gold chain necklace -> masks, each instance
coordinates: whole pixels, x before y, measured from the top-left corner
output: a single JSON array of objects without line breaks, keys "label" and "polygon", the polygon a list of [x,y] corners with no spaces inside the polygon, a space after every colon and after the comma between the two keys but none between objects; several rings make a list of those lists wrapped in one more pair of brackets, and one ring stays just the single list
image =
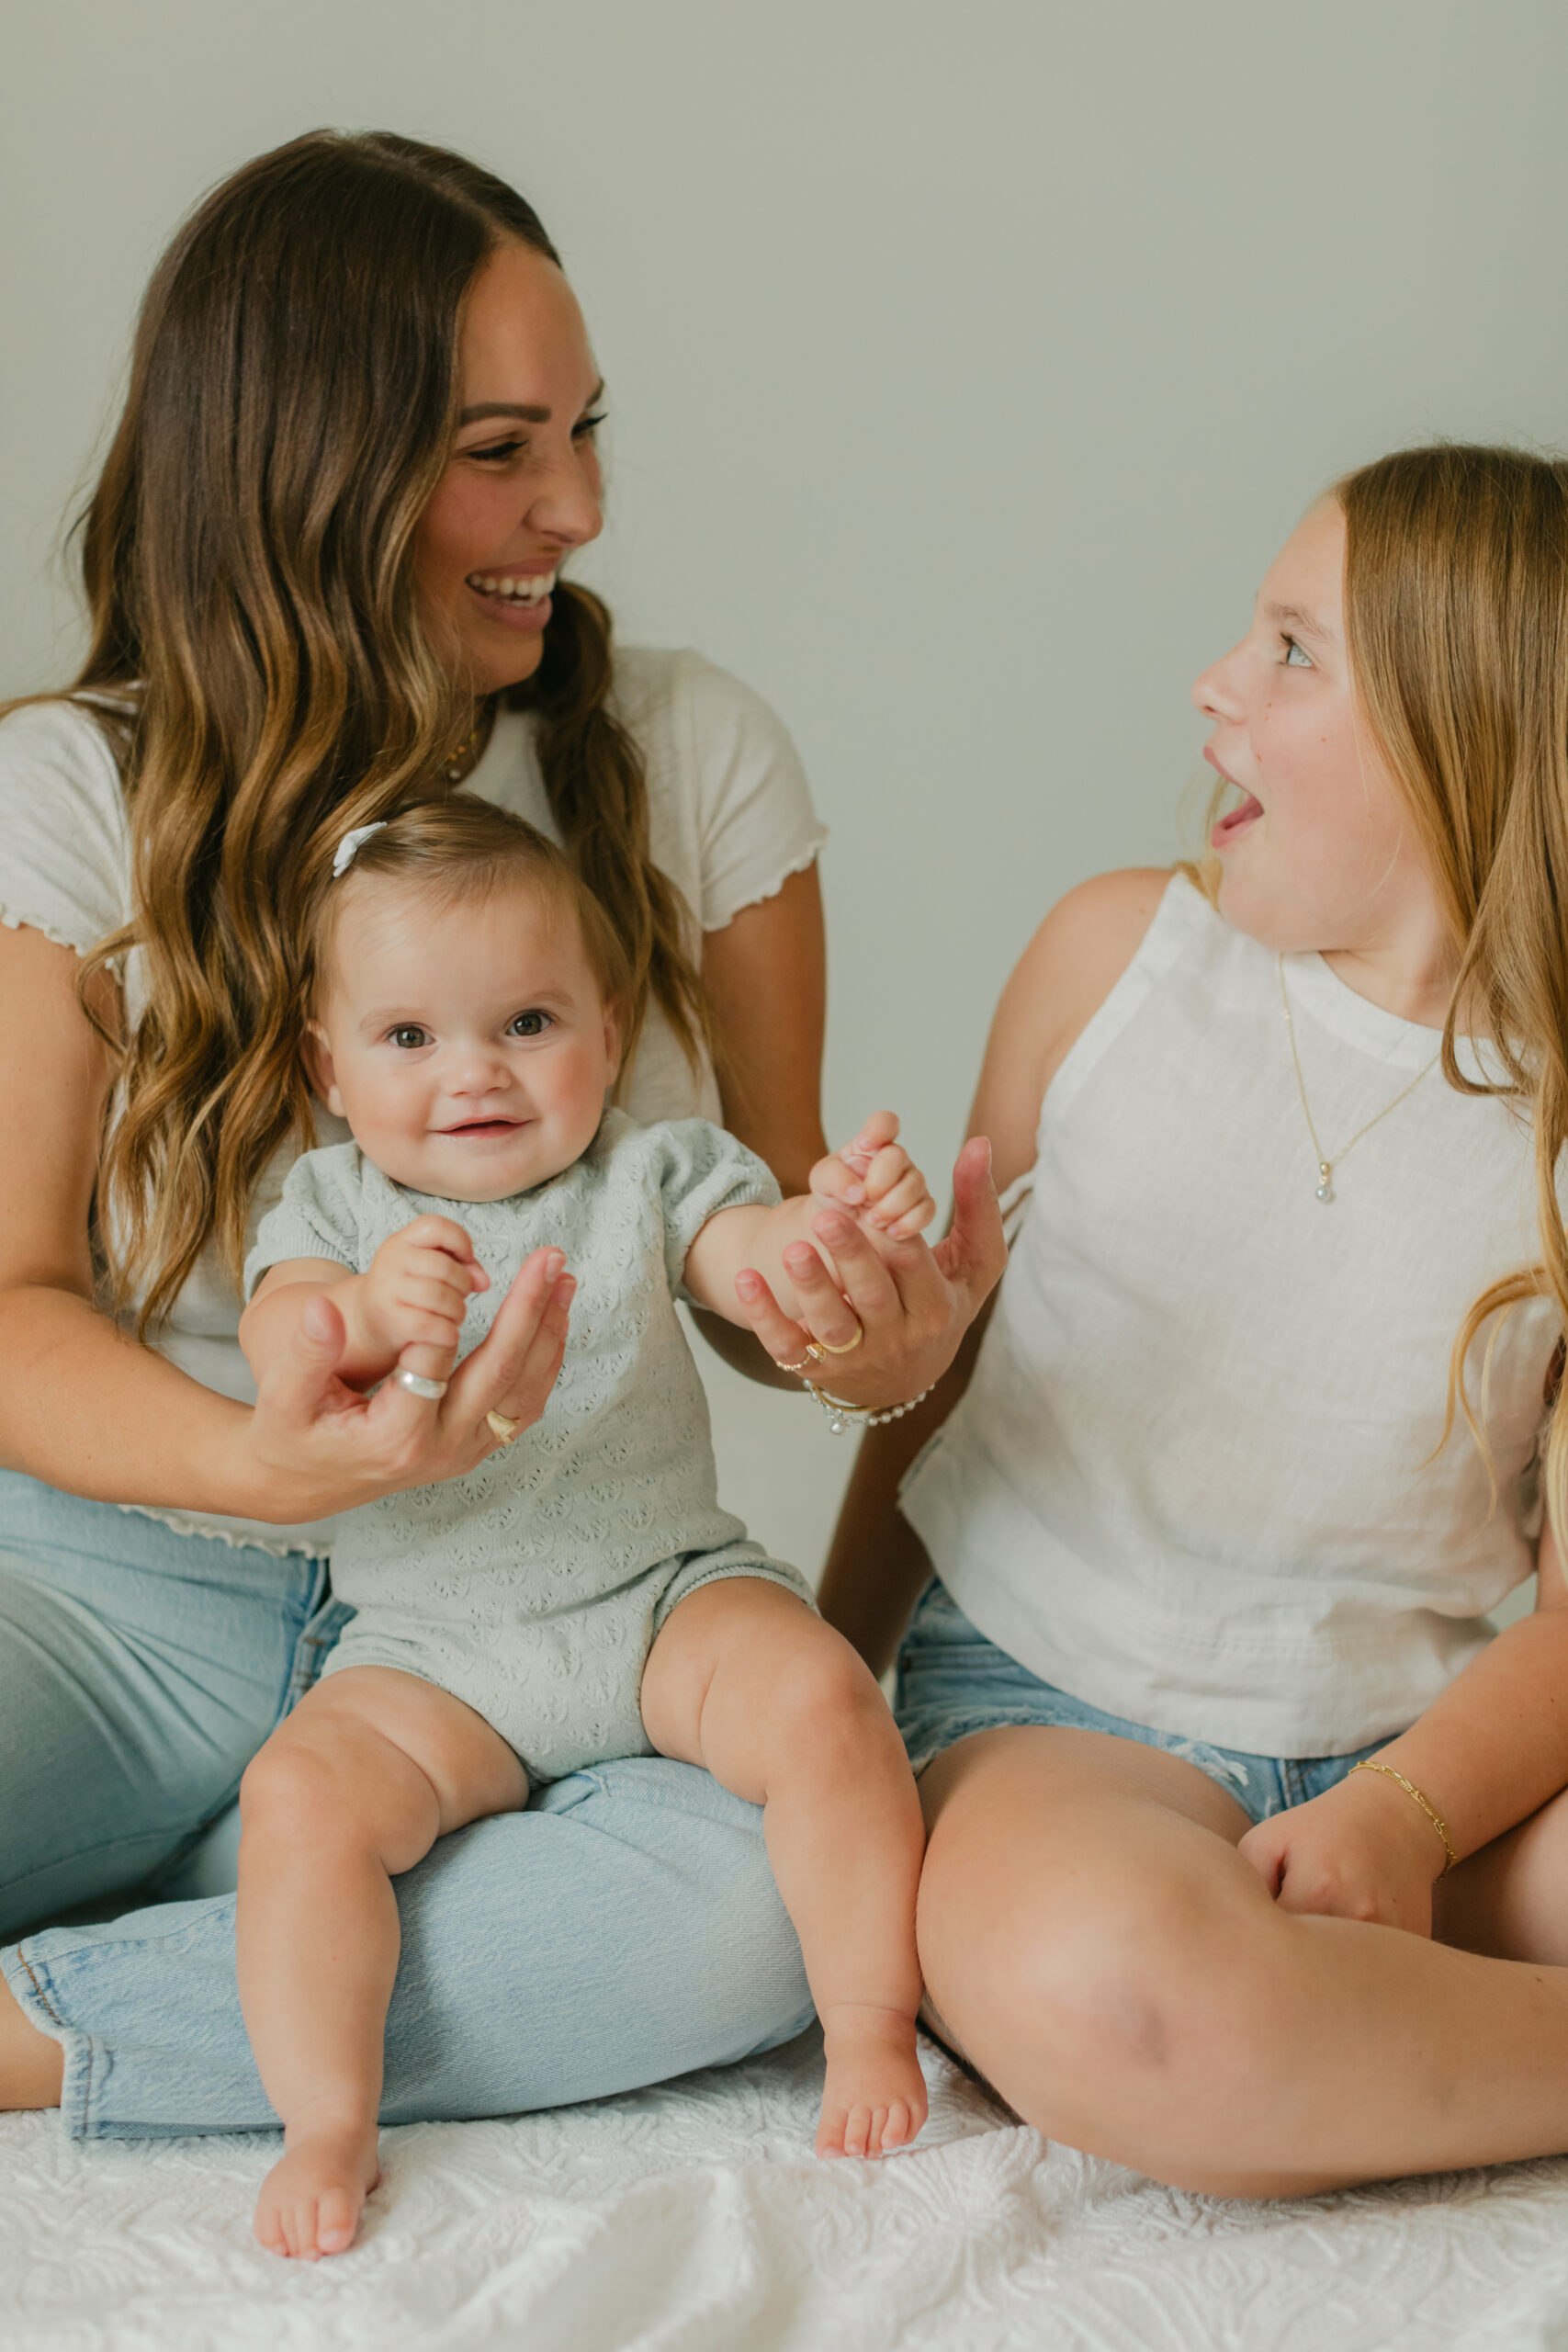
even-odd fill
[{"label": "gold chain necklace", "polygon": [[490,731],[493,717],[493,707],[487,703],[476,726],[447,757],[443,764],[442,773],[446,781],[456,784],[462,782],[476,765]]},{"label": "gold chain necklace", "polygon": [[1320,1203],[1330,1204],[1336,1199],[1332,1181],[1334,1169],[1371,1129],[1393,1113],[1418,1087],[1441,1058],[1441,1048],[1388,1104],[1367,1122],[1333,1155],[1325,1154],[1310,1109],[1285,979],[1283,953],[1278,958],[1280,988],[1285,1022],[1303,1111],[1316,1159],[1318,1181],[1314,1196]]}]

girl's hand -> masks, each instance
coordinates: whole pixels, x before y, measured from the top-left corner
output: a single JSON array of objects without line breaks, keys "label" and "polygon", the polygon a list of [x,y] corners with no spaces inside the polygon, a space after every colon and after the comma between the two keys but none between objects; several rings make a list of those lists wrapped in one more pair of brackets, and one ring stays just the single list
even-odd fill
[{"label": "girl's hand", "polygon": [[800,1305],[799,1320],[784,1316],[763,1276],[747,1268],[735,1280],[741,1310],[766,1350],[781,1366],[796,1364],[812,1338],[840,1351],[829,1369],[813,1367],[832,1395],[854,1406],[875,1410],[905,1401],[932,1385],[953,1361],[964,1332],[1002,1272],[1007,1256],[986,1139],[976,1136],[964,1146],[953,1170],[954,1213],[950,1233],[931,1250],[921,1238],[880,1232],[874,1242],[853,1210],[826,1205],[813,1222],[813,1231],[831,1259],[837,1280],[810,1243],[793,1243],[784,1260]]},{"label": "girl's hand", "polygon": [[1432,1930],[1432,1889],[1447,1860],[1441,1841],[1417,1805],[1396,1785],[1373,1773],[1357,1773],[1325,1793],[1257,1825],[1241,1839],[1238,1851],[1258,1870],[1282,1909],[1381,1924],[1428,1937]]},{"label": "girl's hand", "polygon": [[354,1290],[353,1313],[366,1352],[388,1369],[398,1363],[426,1378],[445,1378],[455,1364],[468,1297],[490,1287],[490,1278],[476,1258],[468,1233],[451,1218],[425,1213],[383,1242]]},{"label": "girl's hand", "polygon": [[877,1113],[867,1120],[854,1141],[815,1163],[808,1180],[813,1195],[857,1212],[860,1223],[874,1233],[886,1232],[897,1239],[911,1238],[926,1228],[937,1212],[924,1177],[896,1140],[900,1124],[892,1113]]},{"label": "girl's hand", "polygon": [[417,1399],[390,1379],[368,1399],[337,1376],[347,1341],[344,1317],[324,1294],[309,1300],[292,1340],[262,1374],[256,1406],[240,1425],[230,1483],[237,1510],[275,1522],[304,1521],[334,1514],[392,1492],[467,1474],[503,1442],[485,1418],[492,1411],[526,1428],[542,1415],[561,1366],[574,1283],[559,1250],[539,1250],[525,1261],[499,1308],[491,1331],[457,1369],[440,1403]]}]

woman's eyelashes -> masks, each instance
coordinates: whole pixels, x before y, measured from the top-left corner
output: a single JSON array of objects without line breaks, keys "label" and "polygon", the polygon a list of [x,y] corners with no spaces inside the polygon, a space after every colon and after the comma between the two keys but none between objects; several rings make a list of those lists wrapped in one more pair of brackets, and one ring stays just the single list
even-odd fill
[{"label": "woman's eyelashes", "polygon": [[1309,654],[1296,639],[1287,634],[1280,639],[1285,650],[1283,666],[1296,666],[1311,668],[1314,666]]},{"label": "woman's eyelashes", "polygon": [[[471,460],[488,466],[499,466],[509,462],[526,452],[530,445],[526,436],[512,435],[502,441],[468,448],[462,453]],[[583,417],[572,429],[572,437],[575,442],[591,441],[605,419],[605,411]]]}]

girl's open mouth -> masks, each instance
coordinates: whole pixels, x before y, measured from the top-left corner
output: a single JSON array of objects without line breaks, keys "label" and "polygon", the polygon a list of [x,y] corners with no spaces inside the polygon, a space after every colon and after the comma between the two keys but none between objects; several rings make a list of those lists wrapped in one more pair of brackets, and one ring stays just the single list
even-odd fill
[{"label": "girl's open mouth", "polygon": [[1238,804],[1219,819],[1212,828],[1210,839],[1212,848],[1219,852],[1227,847],[1248,827],[1264,813],[1261,805],[1254,796],[1244,793]]},{"label": "girl's open mouth", "polygon": [[512,1133],[521,1122],[507,1119],[497,1118],[465,1123],[442,1131],[445,1135],[467,1137],[497,1136]]}]

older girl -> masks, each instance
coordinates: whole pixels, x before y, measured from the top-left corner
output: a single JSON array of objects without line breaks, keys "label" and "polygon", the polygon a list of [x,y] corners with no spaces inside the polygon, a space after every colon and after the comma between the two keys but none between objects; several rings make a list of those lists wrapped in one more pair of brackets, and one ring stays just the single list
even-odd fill
[{"label": "older girl", "polygon": [[[14,710],[0,725],[0,1911],[11,1932],[166,1871],[231,1800],[248,1759],[314,1672],[343,1620],[326,1585],[335,1515],[377,1497],[464,1473],[544,1406],[562,1354],[567,1299],[533,1266],[436,1405],[390,1385],[369,1403],[337,1377],[342,1320],[308,1317],[254,1395],[236,1341],[242,1254],[302,1145],[342,1136],[292,1069],[298,1004],[285,943],[320,845],[442,786],[493,798],[560,841],[630,951],[644,1030],[620,1099],[637,1117],[720,1116],[795,1190],[817,1157],[823,977],[815,821],[793,750],[764,706],[696,656],[613,650],[604,606],[560,573],[600,526],[600,379],[572,293],[536,215],[510,187],[458,157],[398,138],[320,133],[259,159],[206,200],[158,268],[140,322],[128,401],[82,541],[94,641],[73,689]],[[810,2015],[797,1950],[771,1883],[757,1815],[685,1765],[637,1758],[555,1781],[527,1813],[479,1825],[400,1882],[405,1954],[388,2032],[387,2116],[502,2111],[608,2092],[771,2043]],[[0,2087],[14,2105],[60,2097],[80,2133],[269,2122],[234,1996],[231,1902],[216,1898],[35,1937],[6,1961]],[[808,1243],[792,1253],[804,1320],[774,1356],[864,1335],[838,1385],[863,1408],[913,1396],[948,1362],[999,1257],[974,1176],[975,1250],[903,1243],[885,1266],[841,1216],[826,1220],[843,1293]],[[613,2022],[582,1995],[581,1951],[636,1979]],[[781,1378],[743,1330],[744,1368]]]},{"label": "older girl", "polygon": [[[1202,871],[1117,873],[1078,888],[1047,918],[1002,998],[974,1113],[1005,1182],[1032,1188],[991,1323],[921,1413],[867,1441],[823,1602],[874,1661],[934,1567],[902,1653],[899,1706],[931,1829],[919,1909],[927,1996],[941,2030],[1040,2129],[1180,2185],[1258,2196],[1568,2147],[1568,1599],[1559,1549],[1568,1520],[1568,1415],[1559,1401],[1568,1259],[1557,1181],[1568,1106],[1568,466],[1506,450],[1442,447],[1399,454],[1352,476],[1306,517],[1264,581],[1250,631],[1194,689],[1224,791]],[[1484,1614],[1539,1567],[1536,1612],[1493,1639]]]}]

